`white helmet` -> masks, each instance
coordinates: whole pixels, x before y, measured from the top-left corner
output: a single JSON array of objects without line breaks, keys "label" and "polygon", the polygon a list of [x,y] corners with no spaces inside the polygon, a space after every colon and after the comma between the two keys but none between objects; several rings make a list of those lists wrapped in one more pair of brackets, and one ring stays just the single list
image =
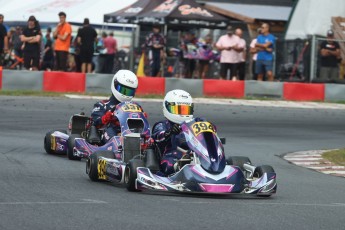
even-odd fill
[{"label": "white helmet", "polygon": [[193,118],[193,101],[191,95],[187,92],[186,91],[177,89],[178,90],[173,90],[167,93],[164,99],[163,104],[163,113],[166,118],[170,121],[174,123],[180,124],[185,121]]},{"label": "white helmet", "polygon": [[127,101],[131,101],[135,94],[135,92],[138,86],[138,80],[136,75],[132,72],[128,70],[119,70],[114,76],[112,80],[111,89],[112,93],[118,101],[122,102]]}]

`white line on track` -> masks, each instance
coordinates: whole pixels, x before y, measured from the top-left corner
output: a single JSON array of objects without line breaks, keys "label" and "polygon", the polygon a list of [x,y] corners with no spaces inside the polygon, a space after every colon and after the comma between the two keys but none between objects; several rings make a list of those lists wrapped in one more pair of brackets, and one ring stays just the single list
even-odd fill
[{"label": "white line on track", "polygon": [[34,205],[36,204],[41,205],[58,204],[102,204],[107,203],[104,201],[87,199],[83,199],[82,201],[70,201],[72,202],[64,201],[46,201],[28,202],[30,201],[24,202],[0,202],[0,205]]}]

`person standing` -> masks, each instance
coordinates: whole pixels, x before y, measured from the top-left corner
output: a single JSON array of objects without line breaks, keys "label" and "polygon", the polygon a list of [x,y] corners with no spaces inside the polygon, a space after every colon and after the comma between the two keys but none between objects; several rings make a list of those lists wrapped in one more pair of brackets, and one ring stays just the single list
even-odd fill
[{"label": "person standing", "polygon": [[151,72],[151,76],[153,77],[157,76],[160,71],[161,67],[161,58],[163,55],[163,50],[165,46],[166,42],[164,37],[160,32],[160,27],[156,25],[154,25],[152,31],[148,36],[145,43],[147,47],[149,47],[152,55]]},{"label": "person standing", "polygon": [[4,17],[1,13],[0,16],[0,66],[2,66],[3,58],[2,60],[3,54],[8,52],[8,41],[7,30],[5,26],[3,24]]},{"label": "person standing", "polygon": [[235,33],[240,39],[237,52],[238,52],[239,57],[239,61],[237,64],[237,69],[239,80],[245,80],[245,73],[246,55],[246,41],[241,37],[243,37],[243,33],[242,29],[238,28],[235,31]]},{"label": "person standing", "polygon": [[107,73],[111,73],[113,72],[114,62],[115,55],[117,51],[117,42],[114,36],[113,32],[110,32],[108,36],[103,40],[103,45],[106,50],[107,50],[105,60],[105,72]]},{"label": "person standing", "polygon": [[67,62],[70,45],[71,39],[71,35],[72,31],[71,26],[67,21],[66,23],[66,15],[63,11],[58,14],[59,18],[59,22],[56,28],[53,33],[53,34],[55,41],[56,66],[56,69],[60,71],[66,71],[67,69]]},{"label": "person standing", "polygon": [[199,48],[200,58],[198,64],[199,79],[205,79],[208,74],[209,70],[209,66],[211,58],[213,58],[213,44],[212,37],[209,35],[208,35],[203,39],[203,43],[202,41]]},{"label": "person standing", "polygon": [[270,29],[269,24],[265,23],[263,23],[261,27],[261,34],[258,35],[257,40],[255,46],[258,50],[258,54],[256,64],[256,73],[259,75],[257,76],[259,81],[262,81],[263,79],[264,74],[266,74],[267,78],[268,81],[272,81],[274,80],[273,71],[273,50],[275,42],[275,37],[270,33]]},{"label": "person standing", "polygon": [[230,79],[235,80],[237,80],[237,64],[239,61],[239,57],[238,52],[243,50],[239,47],[240,42],[240,38],[236,35],[235,35],[233,31],[232,26],[228,26],[227,29],[227,34],[220,37],[216,44],[217,50],[221,51],[220,64],[221,64],[220,71],[220,79],[227,79],[227,73],[229,69],[230,71]]},{"label": "person standing", "polygon": [[22,34],[20,38],[23,43],[22,48],[23,46],[24,66],[27,69],[34,70],[38,70],[40,58],[41,42],[41,29],[38,22],[34,16],[30,16],[28,20],[28,26],[24,29]]},{"label": "person standing", "polygon": [[[257,75],[255,71],[257,56],[258,49],[255,46],[257,42],[257,37],[256,37],[251,41],[250,46],[250,52],[252,55],[252,76],[253,80],[257,80]],[[257,34],[261,34],[261,28],[258,28],[257,32],[259,33]]]},{"label": "person standing", "polygon": [[322,42],[320,46],[321,61],[320,76],[321,79],[330,80],[335,80],[339,79],[339,75],[338,60],[340,57],[340,48],[339,43],[333,40],[334,38],[334,34],[332,30],[328,30],[327,33],[327,40]]},{"label": "person standing", "polygon": [[92,59],[94,51],[94,47],[97,40],[97,33],[94,28],[91,27],[88,18],[85,18],[83,23],[83,27],[82,28],[78,30],[77,39],[77,41],[80,46],[80,56],[82,64],[81,67],[81,72],[84,73],[91,73],[92,71]]}]

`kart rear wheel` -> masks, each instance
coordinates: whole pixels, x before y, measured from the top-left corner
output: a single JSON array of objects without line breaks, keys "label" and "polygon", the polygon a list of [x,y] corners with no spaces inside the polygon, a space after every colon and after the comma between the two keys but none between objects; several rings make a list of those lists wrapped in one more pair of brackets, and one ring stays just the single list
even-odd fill
[{"label": "kart rear wheel", "polygon": [[[265,172],[266,173],[273,173],[275,172],[272,166],[268,165],[262,165],[257,167],[256,168],[254,172],[253,177],[254,178],[259,178],[263,176]],[[269,197],[273,194],[268,193],[266,194],[258,194],[258,196],[263,197]]]},{"label": "kart rear wheel", "polygon": [[67,146],[67,155],[69,160],[81,160],[81,157],[75,156],[73,154],[73,150],[75,146],[75,139],[77,138],[81,138],[81,135],[77,134],[72,134],[68,139],[67,144],[68,148]]},{"label": "kart rear wheel", "polygon": [[240,167],[241,170],[244,171],[244,167],[243,166],[245,163],[250,164],[252,164],[250,159],[248,157],[240,156],[231,156],[227,158],[226,161],[228,165],[231,165]]},{"label": "kart rear wheel", "polygon": [[133,191],[131,192],[138,191],[140,190],[137,190],[135,184],[136,184],[137,174],[137,168],[140,167],[144,167],[145,165],[144,161],[140,159],[131,159],[126,166],[124,176],[124,181],[126,185],[128,191]]},{"label": "kart rear wheel", "polygon": [[98,170],[98,160],[100,156],[107,158],[114,159],[115,159],[114,153],[111,151],[97,151],[92,154],[91,154],[87,160],[86,165],[86,172],[91,180],[92,181],[99,181]]},{"label": "kart rear wheel", "polygon": [[47,132],[44,139],[44,148],[46,152],[46,153],[51,154],[55,154],[54,150],[51,149],[51,134],[55,132],[56,131],[63,132],[61,133],[67,134],[67,131],[65,130],[56,130],[48,132]]}]

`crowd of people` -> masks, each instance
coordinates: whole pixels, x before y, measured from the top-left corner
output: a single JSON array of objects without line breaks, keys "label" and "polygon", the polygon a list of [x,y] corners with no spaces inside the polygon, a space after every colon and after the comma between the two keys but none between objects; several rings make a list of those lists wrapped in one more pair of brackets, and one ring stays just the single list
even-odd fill
[{"label": "crowd of people", "polygon": [[[216,61],[220,62],[220,72],[219,79],[245,80],[245,75],[247,59],[247,47],[246,42],[243,38],[243,31],[239,27],[234,30],[231,25],[226,28],[226,34],[221,36],[214,44],[211,34],[209,34],[198,39],[194,30],[186,31],[183,35],[180,40],[178,49],[167,50],[171,53],[177,50],[178,62],[174,67],[174,76],[182,78],[197,78],[202,79],[209,78],[209,71],[210,63]],[[258,37],[252,42],[250,52],[255,60],[253,70],[253,74],[256,80],[263,80],[266,75],[268,80],[273,81],[272,65],[273,67],[273,53],[275,41],[275,37],[269,32],[269,25],[265,22],[260,29]],[[152,33],[149,34],[146,39],[145,47],[149,48],[149,58],[151,61],[151,71],[150,76],[159,76],[162,62],[164,62],[164,52],[166,44],[165,38],[160,32],[160,28],[154,25]],[[257,55],[259,61],[256,63]]]},{"label": "crowd of people", "polygon": [[[233,29],[231,25],[226,28],[226,34],[222,35],[214,42],[211,34],[198,38],[195,29],[184,32],[179,40],[178,48],[169,49],[165,37],[161,32],[161,26],[153,25],[152,31],[146,38],[142,47],[148,52],[149,67],[148,76],[166,76],[167,69],[166,56],[175,56],[175,61],[170,76],[181,78],[214,78],[234,80],[240,80],[251,79],[260,81],[265,80],[271,81],[275,80],[273,71],[274,57],[274,52],[276,45],[276,37],[270,33],[270,27],[268,23],[263,23],[257,31],[257,36],[251,41],[249,47],[243,37],[243,31],[239,28]],[[9,68],[24,68],[28,70],[65,71],[89,73],[93,72],[102,73],[115,73],[116,69],[114,64],[118,50],[117,43],[113,33],[102,32],[100,37],[91,25],[88,18],[84,19],[83,26],[79,28],[76,36],[72,36],[72,26],[66,21],[67,15],[61,11],[58,15],[58,24],[53,28],[47,27],[45,35],[42,32],[40,24],[35,16],[30,16],[25,27],[18,26],[9,28],[5,26],[4,16],[0,14],[0,65],[4,64],[6,57],[12,57]],[[327,34],[327,40],[321,43],[319,48],[320,66],[319,78],[327,80],[339,78],[340,47],[338,42],[334,41],[334,32],[330,30]],[[219,70],[212,72],[219,72],[218,76],[211,75],[210,67],[212,62],[216,62]],[[250,77],[246,76],[246,70],[249,63],[252,67]],[[99,55],[95,63],[94,55],[96,51]]]},{"label": "crowd of people", "polygon": [[94,54],[96,49],[100,50],[100,54],[98,60],[98,68],[100,73],[113,73],[114,60],[117,49],[117,42],[112,33],[103,32],[101,38],[99,38],[96,30],[91,26],[88,18],[84,19],[82,27],[78,29],[76,36],[72,35],[72,26],[66,21],[67,15],[63,12],[59,12],[58,17],[59,21],[55,28],[48,27],[44,35],[39,22],[33,15],[28,18],[27,25],[23,27],[18,26],[9,28],[4,25],[4,16],[0,14],[0,66],[7,64],[10,69],[20,69],[24,68],[28,70],[64,71],[90,73],[95,71],[95,64],[93,61]]}]

